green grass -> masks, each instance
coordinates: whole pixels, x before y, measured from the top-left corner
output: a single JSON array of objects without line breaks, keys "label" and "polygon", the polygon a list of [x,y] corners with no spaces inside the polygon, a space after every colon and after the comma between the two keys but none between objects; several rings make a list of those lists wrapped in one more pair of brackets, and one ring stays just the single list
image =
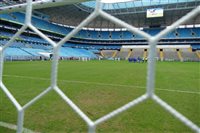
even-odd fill
[{"label": "green grass", "polygon": [[[136,64],[123,61],[118,62],[110,61],[93,61],[89,62],[67,61],[61,61],[59,65],[58,85],[67,96],[76,104],[93,120],[95,120],[120,107],[145,93],[146,82],[147,64]],[[195,62],[191,63],[173,62],[158,62],[156,72],[156,94],[188,118],[199,126],[200,126],[200,64]],[[149,133],[191,133],[191,130],[172,116],[162,108],[151,100],[145,102],[140,104],[135,107],[130,109],[102,124],[97,127],[97,132],[112,133],[130,133],[134,132]],[[87,132],[87,127],[83,120],[53,91],[51,91],[41,99],[25,111],[25,127],[32,130],[44,133],[72,133]],[[22,106],[44,90],[50,86],[50,80],[51,62],[5,62],[4,67],[4,74],[3,81],[6,86],[19,102]],[[4,93],[0,89],[0,120],[9,123],[16,124],[17,118],[17,113],[15,108],[7,98]],[[11,133],[11,130],[0,127],[0,133]],[[194,92],[198,93],[188,93],[183,91]],[[182,91],[184,92],[176,92],[176,90]]]}]

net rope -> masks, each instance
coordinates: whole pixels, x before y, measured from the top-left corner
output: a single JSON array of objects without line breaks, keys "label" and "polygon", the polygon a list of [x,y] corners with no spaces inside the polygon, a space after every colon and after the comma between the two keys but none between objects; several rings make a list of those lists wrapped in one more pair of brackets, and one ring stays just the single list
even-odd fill
[{"label": "net rope", "polygon": [[[18,113],[17,128],[17,133],[22,133],[24,129],[23,127],[24,121],[24,114],[25,110],[49,92],[49,91],[54,90],[73,110],[75,112],[83,119],[88,126],[88,133],[95,133],[96,127],[100,124],[133,107],[151,98],[154,101],[176,118],[184,124],[195,132],[200,133],[200,127],[191,121],[168,104],[160,98],[154,93],[155,83],[155,70],[156,58],[155,60],[156,54],[156,46],[159,40],[168,33],[174,30],[178,26],[182,24],[188,20],[197,16],[200,12],[200,6],[197,7],[167,28],[163,30],[155,36],[152,36],[121,20],[107,13],[101,9],[101,4],[102,4],[100,0],[96,0],[96,6],[94,11],[83,21],[66,36],[62,40],[57,43],[52,40],[40,31],[34,26],[33,26],[31,22],[32,10],[32,0],[27,0],[26,7],[26,15],[24,24],[12,38],[8,41],[6,45],[0,47],[0,87],[2,91],[6,94],[8,98],[13,104],[16,108]],[[141,36],[145,38],[148,42],[150,46],[149,51],[149,55],[147,79],[146,93],[123,106],[98,119],[93,121],[63,92],[57,85],[57,81],[59,58],[59,51],[61,46],[77,33],[85,26],[97,17],[98,15],[122,27],[127,28],[131,32]],[[49,87],[26,104],[23,106],[19,103],[4,84],[2,79],[3,73],[4,56],[3,53],[7,47],[9,47],[14,42],[16,38],[20,36],[27,28],[29,28],[53,46],[53,56],[51,72],[51,83]]]}]

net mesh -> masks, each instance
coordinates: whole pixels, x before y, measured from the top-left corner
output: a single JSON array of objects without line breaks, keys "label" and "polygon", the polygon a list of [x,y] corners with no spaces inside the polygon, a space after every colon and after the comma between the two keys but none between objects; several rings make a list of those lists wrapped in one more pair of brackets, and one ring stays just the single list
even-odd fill
[{"label": "net mesh", "polygon": [[[0,87],[17,109],[18,113],[17,129],[17,133],[22,133],[24,129],[23,127],[24,119],[24,111],[34,103],[41,98],[51,90],[54,90],[73,110],[75,112],[85,121],[88,126],[88,133],[94,133],[97,126],[102,123],[133,107],[143,102],[148,99],[152,99],[158,104],[179,120],[184,124],[190,128],[195,132],[200,133],[200,128],[195,124],[183,115],[177,111],[160,98],[154,93],[155,83],[155,79],[156,47],[158,41],[164,36],[168,33],[172,31],[178,26],[182,24],[188,20],[195,17],[200,13],[200,6],[190,12],[167,28],[162,31],[158,34],[154,36],[152,36],[140,30],[135,27],[130,25],[123,21],[105,12],[101,8],[101,0],[96,0],[96,6],[94,11],[82,22],[75,28],[65,37],[61,41],[57,43],[52,40],[45,35],[32,25],[31,21],[32,11],[32,0],[27,0],[26,7],[26,16],[24,25],[20,28],[16,34],[7,42],[7,44],[0,48]],[[149,53],[148,72],[147,76],[147,80],[146,93],[134,100],[121,107],[98,119],[93,121],[65,94],[63,92],[57,85],[57,76],[59,56],[59,50],[61,46],[77,33],[85,26],[88,24],[98,16],[100,16],[116,24],[128,29],[131,32],[139,35],[144,37],[148,41],[150,46]],[[4,50],[11,45],[18,36],[24,32],[27,28],[31,29],[42,38],[49,42],[53,47],[53,55],[51,74],[51,83],[49,87],[33,99],[23,106],[22,107],[15,98],[10,92],[4,84],[2,80],[3,72],[4,55],[3,54]],[[12,8],[18,8],[17,6]]]}]

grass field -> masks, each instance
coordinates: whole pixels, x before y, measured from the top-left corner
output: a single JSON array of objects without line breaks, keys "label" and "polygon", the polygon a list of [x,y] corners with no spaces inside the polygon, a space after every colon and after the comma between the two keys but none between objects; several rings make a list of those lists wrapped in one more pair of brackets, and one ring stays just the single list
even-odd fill
[{"label": "grass field", "polygon": [[[101,117],[127,103],[145,93],[146,81],[146,72],[147,64],[143,63],[139,64],[129,63],[125,61],[116,62],[112,61],[92,61],[88,62],[68,61],[62,61],[59,65],[58,85],[92,120],[95,120]],[[156,72],[156,94],[200,127],[200,64],[195,62],[191,63],[175,62],[158,62]],[[191,133],[192,131],[151,100],[145,102],[134,107],[102,124],[97,127],[97,132],[112,133]],[[32,130],[44,133],[70,133],[87,132],[87,126],[57,94],[53,90],[40,100],[27,109],[25,113],[25,127]],[[25,104],[44,90],[50,85],[50,78],[51,62],[5,62],[4,67],[4,75],[3,80],[5,84],[10,91],[23,106]],[[6,97],[4,93],[0,89],[0,121],[16,124],[17,118],[17,114],[16,110],[9,100]],[[14,133],[15,131],[1,127],[0,128],[0,133]]]}]

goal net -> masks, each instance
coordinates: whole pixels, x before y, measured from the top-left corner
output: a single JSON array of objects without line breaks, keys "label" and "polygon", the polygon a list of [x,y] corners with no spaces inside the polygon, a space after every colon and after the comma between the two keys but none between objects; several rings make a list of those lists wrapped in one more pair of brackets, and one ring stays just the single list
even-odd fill
[{"label": "goal net", "polygon": [[[8,41],[6,45],[0,47],[0,87],[17,109],[18,113],[17,129],[17,133],[23,133],[24,114],[25,110],[31,106],[34,103],[42,98],[46,94],[51,90],[54,90],[73,110],[75,112],[83,119],[88,126],[88,133],[94,133],[98,125],[102,123],[139,104],[151,98],[154,101],[183,123],[194,131],[200,133],[200,129],[198,126],[176,110],[160,98],[154,93],[155,84],[155,80],[156,46],[159,40],[168,33],[174,30],[178,26],[182,24],[188,20],[193,18],[200,13],[200,6],[190,12],[177,21],[173,23],[173,24],[156,35],[152,36],[125,22],[107,13],[101,9],[101,0],[96,0],[96,6],[94,11],[83,21],[76,27],[66,36],[62,40],[57,43],[52,40],[45,35],[34,26],[31,24],[32,9],[42,8],[61,5],[66,4],[73,4],[73,3],[86,1],[88,0],[47,0],[32,2],[32,0],[28,0],[25,4],[6,7],[1,7],[0,13],[6,13],[10,12],[19,11],[26,8],[26,16],[24,24],[12,38]],[[145,38],[148,42],[150,47],[149,52],[148,72],[147,77],[146,93],[121,107],[98,119],[94,121],[89,118],[67,95],[63,93],[63,92],[57,85],[57,78],[59,55],[59,51],[61,46],[77,33],[85,26],[95,19],[98,15],[118,25],[127,29],[131,32],[135,34],[139,35]],[[28,27],[32,30],[42,38],[52,45],[53,49],[53,56],[51,72],[51,83],[47,89],[23,106],[22,107],[15,98],[10,92],[4,84],[2,78],[3,74],[3,70],[4,58],[3,51],[13,43],[16,38],[20,36]]]}]

